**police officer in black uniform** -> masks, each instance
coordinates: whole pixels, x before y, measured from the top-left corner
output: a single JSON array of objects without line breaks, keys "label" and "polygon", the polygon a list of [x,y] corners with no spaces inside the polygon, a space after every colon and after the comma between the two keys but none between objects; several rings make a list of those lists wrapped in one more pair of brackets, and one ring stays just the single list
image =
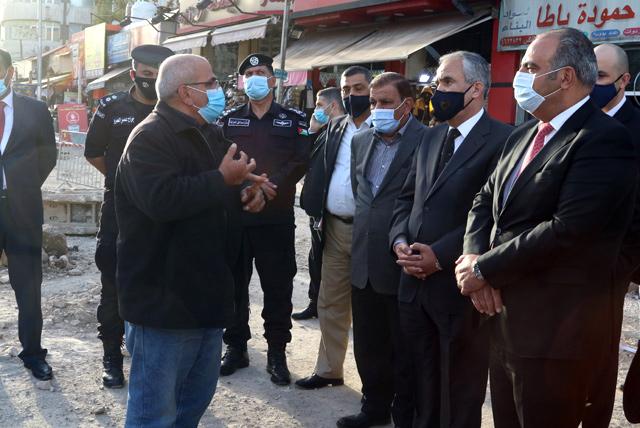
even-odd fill
[{"label": "police officer in black uniform", "polygon": [[276,83],[272,66],[272,58],[259,54],[251,54],[239,65],[239,74],[244,78],[244,89],[250,101],[224,114],[219,121],[224,130],[225,136],[237,144],[239,149],[255,159],[258,166],[254,173],[267,174],[269,181],[261,186],[267,201],[265,209],[259,213],[243,213],[243,238],[241,256],[234,273],[236,288],[236,322],[225,331],[224,338],[227,348],[223,357],[220,374],[224,376],[232,374],[235,370],[249,365],[247,342],[251,336],[249,325],[249,298],[248,291],[254,259],[264,296],[264,305],[262,313],[268,349],[267,371],[271,374],[271,381],[279,385],[290,384],[290,376],[285,357],[286,344],[291,340],[291,323],[293,279],[296,272],[294,241],[294,204],[296,184],[306,171],[310,148],[307,123],[304,113],[284,107],[275,102],[272,90]]},{"label": "police officer in black uniform", "polygon": [[104,386],[108,388],[121,388],[124,384],[121,347],[124,330],[124,324],[118,313],[118,304],[115,280],[116,264],[116,240],[118,233],[115,215],[113,191],[114,180],[117,166],[130,133],[153,109],[157,99],[155,83],[160,63],[174,53],[166,47],[154,45],[141,45],[131,50],[132,66],[130,77],[135,82],[128,92],[118,92],[102,98],[90,124],[86,137],[85,158],[105,176],[105,188],[95,258],[97,266],[101,272],[101,298],[97,312],[99,337],[102,341],[104,350],[103,364],[104,370],[102,377]]}]

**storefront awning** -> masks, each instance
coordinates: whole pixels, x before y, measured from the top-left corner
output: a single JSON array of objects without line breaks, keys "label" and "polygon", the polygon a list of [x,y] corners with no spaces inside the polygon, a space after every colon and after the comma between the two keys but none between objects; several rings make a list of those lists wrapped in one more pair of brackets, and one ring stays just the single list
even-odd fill
[{"label": "storefront awning", "polygon": [[[328,61],[340,52],[357,43],[375,31],[375,28],[367,27],[366,28],[346,29],[333,31],[305,32],[300,40],[293,43],[287,48],[285,62],[285,68],[287,71],[308,70]],[[278,69],[280,62],[280,54],[274,58],[274,67]]]},{"label": "storefront awning", "polygon": [[55,85],[60,83],[65,82],[65,80],[71,81],[71,73],[66,73],[57,76],[51,77],[47,79],[43,79],[42,82],[42,88],[46,88],[50,86],[55,86]]},{"label": "storefront awning", "polygon": [[107,82],[129,71],[131,67],[119,67],[121,68],[116,68],[106,73],[102,76],[92,81],[87,85],[86,90],[87,92],[92,91],[98,89],[104,88]]},{"label": "storefront awning", "polygon": [[207,45],[208,37],[212,34],[213,30],[205,30],[181,36],[173,37],[166,40],[162,43],[165,47],[171,49],[175,52],[177,52],[188,49],[197,48],[201,48]]},{"label": "storefront awning", "polygon": [[213,46],[237,42],[254,39],[260,39],[265,37],[268,23],[270,22],[270,18],[267,18],[235,25],[218,28],[213,32],[211,43]]},{"label": "storefront awning", "polygon": [[[298,70],[306,70],[334,65],[352,64],[401,60],[406,60],[410,55],[426,46],[490,19],[490,12],[478,12],[472,17],[459,14],[440,15],[418,20],[380,26],[372,26],[350,29],[305,33],[299,41],[295,42],[287,49],[285,67],[287,71]],[[274,58],[274,65],[278,66],[280,59],[279,55]]]},{"label": "storefront awning", "polygon": [[313,66],[320,67],[334,65],[401,60],[405,60],[413,53],[431,44],[462,31],[470,27],[491,19],[489,12],[483,13],[476,12],[475,16],[471,17],[459,14],[435,16],[420,20],[405,22],[381,27],[376,32],[338,52],[332,57],[315,62]]}]

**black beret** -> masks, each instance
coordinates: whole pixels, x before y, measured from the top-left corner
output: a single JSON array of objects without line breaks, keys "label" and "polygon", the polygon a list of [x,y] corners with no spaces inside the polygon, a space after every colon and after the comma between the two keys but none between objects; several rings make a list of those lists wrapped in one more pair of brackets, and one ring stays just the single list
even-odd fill
[{"label": "black beret", "polygon": [[166,59],[175,54],[172,50],[166,47],[157,45],[146,44],[144,45],[140,45],[134,48],[131,52],[132,59],[136,61],[156,68]]},{"label": "black beret", "polygon": [[273,70],[272,64],[274,60],[269,56],[257,53],[253,53],[246,57],[240,64],[238,70],[238,74],[243,75],[246,69],[253,67],[260,66],[265,66],[272,70]]}]

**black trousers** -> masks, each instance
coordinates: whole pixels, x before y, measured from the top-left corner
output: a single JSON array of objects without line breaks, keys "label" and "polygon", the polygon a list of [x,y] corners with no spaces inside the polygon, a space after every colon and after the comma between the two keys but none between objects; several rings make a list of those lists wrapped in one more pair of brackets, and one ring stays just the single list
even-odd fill
[{"label": "black trousers", "polygon": [[409,352],[413,359],[413,377],[416,383],[414,427],[452,427],[469,428],[480,427],[482,406],[485,400],[488,372],[488,329],[484,326],[475,326],[473,310],[470,303],[466,314],[448,314],[445,308],[434,308],[429,305],[424,290],[419,290],[415,300],[410,303],[400,302],[400,322]]},{"label": "black trousers", "polygon": [[225,330],[223,337],[225,344],[244,349],[251,336],[249,325],[249,285],[253,271],[253,261],[256,267],[264,295],[262,315],[264,322],[264,336],[270,346],[280,347],[291,341],[291,324],[293,280],[296,270],[294,239],[295,225],[291,224],[244,227],[242,245],[238,264],[234,270],[235,290],[235,319],[233,325]]},{"label": "black trousers", "polygon": [[491,351],[490,372],[491,398],[495,428],[539,427],[558,428],[575,428],[580,424],[584,412],[589,383],[589,365],[586,361],[530,358],[522,358],[494,346]]},{"label": "black trousers", "polygon": [[17,219],[13,219],[10,213],[8,199],[1,197],[0,202],[0,250],[4,251],[7,257],[10,282],[15,294],[18,310],[18,325],[19,339],[23,349],[19,356],[24,361],[44,359],[48,351],[41,347],[42,322],[41,299],[42,269],[42,228],[22,228]]},{"label": "black trousers", "polygon": [[311,244],[308,257],[308,264],[310,280],[309,284],[308,295],[310,302],[313,306],[317,306],[318,295],[321,281],[322,259],[323,248],[321,236],[321,232],[314,228],[314,221],[312,217],[310,220]]},{"label": "black trousers", "polygon": [[357,367],[362,383],[362,391],[364,398],[361,411],[374,417],[387,417],[391,411],[396,428],[408,428],[412,426],[413,412],[413,388],[411,364],[408,351],[405,347],[405,342],[401,337],[399,321],[397,296],[380,294],[374,291],[369,283],[364,289],[353,287],[351,301],[352,305],[354,354]]},{"label": "black trousers", "polygon": [[101,273],[101,296],[97,311],[99,337],[103,343],[105,355],[121,355],[120,348],[124,332],[124,323],[119,314],[118,297],[116,283],[116,243],[118,232],[115,215],[115,209],[112,190],[107,190],[104,195],[104,199],[101,209],[101,218],[95,257],[96,265]]},{"label": "black trousers", "polygon": [[613,412],[618,375],[619,348],[624,311],[624,303],[629,281],[623,281],[614,287],[614,304],[613,317],[614,331],[610,349],[604,349],[603,355],[594,372],[588,394],[588,404],[585,409],[582,424],[583,428],[608,428]]}]

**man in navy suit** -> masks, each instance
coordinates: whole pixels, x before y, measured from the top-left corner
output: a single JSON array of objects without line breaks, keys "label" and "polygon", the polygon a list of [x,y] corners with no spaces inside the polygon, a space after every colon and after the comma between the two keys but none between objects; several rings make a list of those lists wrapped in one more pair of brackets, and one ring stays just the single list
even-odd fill
[{"label": "man in navy suit", "polygon": [[43,207],[40,188],[56,163],[56,147],[52,119],[45,103],[14,93],[10,87],[14,71],[10,54],[0,48],[0,239],[0,249],[7,254],[10,282],[15,293],[18,309],[19,338],[23,348],[19,356],[37,379],[44,380],[52,379],[52,368],[44,361],[48,350],[41,348],[42,317],[41,300],[42,267],[41,262]]}]

